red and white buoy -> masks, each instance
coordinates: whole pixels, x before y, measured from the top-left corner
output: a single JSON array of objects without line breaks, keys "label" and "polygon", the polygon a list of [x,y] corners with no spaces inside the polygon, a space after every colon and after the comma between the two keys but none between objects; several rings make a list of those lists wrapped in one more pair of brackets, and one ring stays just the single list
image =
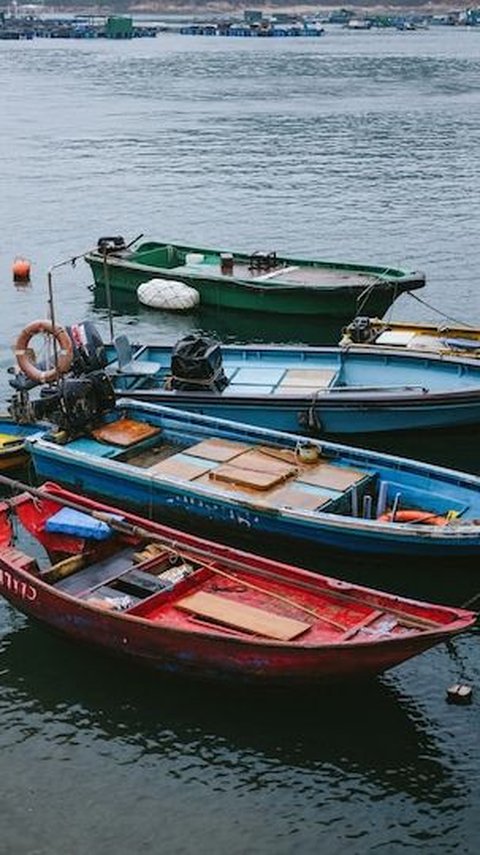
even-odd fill
[{"label": "red and white buoy", "polygon": [[29,261],[21,257],[16,257],[12,265],[12,270],[13,280],[15,284],[26,284],[30,283],[31,265]]}]

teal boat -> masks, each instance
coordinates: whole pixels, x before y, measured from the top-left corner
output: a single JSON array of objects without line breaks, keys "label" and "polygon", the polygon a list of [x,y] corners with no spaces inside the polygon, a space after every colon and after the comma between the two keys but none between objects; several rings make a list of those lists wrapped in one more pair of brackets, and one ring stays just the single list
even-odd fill
[{"label": "teal boat", "polygon": [[143,242],[132,248],[121,237],[99,238],[97,250],[86,254],[85,259],[92,269],[95,285],[120,292],[135,293],[139,285],[153,279],[168,280],[188,286],[198,292],[200,305],[283,314],[327,316],[350,320],[365,305],[371,314],[382,315],[402,292],[424,287],[425,274],[402,270],[385,265],[373,266],[350,263],[300,259],[271,252],[242,253],[155,242]]}]

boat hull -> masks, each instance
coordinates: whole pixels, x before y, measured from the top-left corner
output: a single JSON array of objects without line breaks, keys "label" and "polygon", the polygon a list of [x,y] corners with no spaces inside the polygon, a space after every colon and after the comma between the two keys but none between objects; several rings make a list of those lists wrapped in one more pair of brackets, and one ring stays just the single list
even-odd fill
[{"label": "boat hull", "polygon": [[[126,629],[125,622],[115,620],[115,616],[83,608],[76,603],[63,597],[60,610],[58,597],[22,579],[21,574],[0,568],[1,594],[16,608],[74,642],[96,647],[106,652],[162,673],[211,681],[231,682],[235,684],[250,683],[277,686],[310,685],[323,682],[356,681],[378,675],[427,650],[444,639],[447,635],[441,632],[426,636],[419,635],[382,645],[334,646],[321,650],[273,648],[269,650],[248,649],[244,651],[227,640],[211,640],[196,636],[190,643],[173,637],[173,633],[159,629],[152,638],[151,626],[131,623]],[[4,581],[6,577],[11,588],[7,589]]]},{"label": "boat hull", "polygon": [[[74,642],[96,647],[105,652],[164,673],[211,680],[276,685],[314,684],[322,681],[355,680],[373,676],[393,667],[472,625],[476,617],[472,613],[408,600],[324,577],[317,580],[310,572],[242,552],[146,521],[127,512],[125,519],[129,524],[174,541],[178,549],[191,547],[201,550],[221,566],[222,561],[234,560],[247,572],[258,572],[261,578],[289,581],[307,590],[338,590],[349,601],[369,602],[371,607],[410,617],[429,631],[393,636],[383,635],[326,644],[296,644],[223,635],[218,630],[211,633],[177,629],[141,618],[99,609],[53,587],[34,574],[19,566],[14,550],[0,549],[0,592],[16,608]],[[78,503],[87,510],[115,513],[115,508],[100,506],[92,500],[67,493],[54,485],[46,485],[49,497],[55,496]],[[19,498],[19,504],[32,502],[29,496]],[[34,529],[39,523],[38,516],[32,522]]]},{"label": "boat hull", "polygon": [[370,525],[329,514],[307,514],[302,517],[292,513],[278,513],[243,500],[197,490],[179,482],[160,481],[111,460],[94,460],[87,455],[73,454],[50,443],[38,442],[34,439],[30,444],[35,469],[39,477],[60,482],[72,488],[78,493],[84,492],[119,503],[151,517],[189,526],[194,518],[203,523],[212,523],[230,533],[238,531],[255,538],[259,534],[315,546],[321,545],[354,553],[429,556],[445,557],[478,555],[480,551],[480,527],[446,535],[445,530],[415,526],[404,527],[385,524]]},{"label": "boat hull", "polygon": [[[480,328],[427,324],[417,324],[405,322],[392,322],[384,321],[379,318],[362,318],[353,321],[343,332],[340,345],[358,350],[367,347],[381,351],[386,348],[444,355],[476,360],[480,359]],[[361,333],[357,332],[361,327]]]},{"label": "boat hull", "polygon": [[359,400],[354,400],[347,394],[340,396],[331,395],[275,397],[235,396],[224,393],[220,395],[182,392],[174,393],[157,389],[121,391],[122,396],[145,402],[169,406],[199,414],[236,421],[270,429],[317,436],[328,434],[348,434],[439,429],[480,423],[480,390],[471,394],[457,395],[453,403],[451,397],[431,396],[405,395],[403,401],[399,395],[394,402],[388,402],[388,396]]},{"label": "boat hull", "polygon": [[[416,273],[408,274],[396,270],[390,278],[382,268],[347,264],[331,265],[331,269],[363,274],[363,281],[353,284],[317,284],[303,285],[299,283],[263,283],[258,279],[245,279],[232,275],[226,277],[199,269],[189,270],[187,266],[171,268],[159,266],[136,260],[133,253],[108,254],[105,259],[99,252],[86,254],[85,259],[91,268],[95,285],[104,289],[108,278],[108,287],[119,292],[135,293],[139,285],[153,278],[180,281],[198,291],[201,305],[248,311],[301,315],[316,315],[350,320],[358,311],[358,307],[367,296],[368,311],[382,316],[398,296],[404,291],[424,287],[425,275]],[[317,263],[289,258],[278,258],[279,262],[297,265],[311,271]],[[235,258],[248,263],[248,255],[236,254]],[[318,269],[330,268],[329,264],[318,262]],[[183,253],[193,248],[175,247]]]},{"label": "boat hull", "polygon": [[[279,430],[304,433],[314,436],[439,429],[480,423],[480,364],[458,359],[404,352],[369,350],[360,352],[326,347],[225,346],[221,348],[222,366],[229,383],[220,391],[168,389],[172,372],[172,347],[146,345],[137,349],[131,363],[131,374],[118,372],[114,354],[109,350],[109,372],[118,395],[141,401],[176,407],[193,412]],[[157,372],[146,379],[135,375],[134,365],[144,361],[158,367]],[[330,377],[322,382],[321,375]]]}]

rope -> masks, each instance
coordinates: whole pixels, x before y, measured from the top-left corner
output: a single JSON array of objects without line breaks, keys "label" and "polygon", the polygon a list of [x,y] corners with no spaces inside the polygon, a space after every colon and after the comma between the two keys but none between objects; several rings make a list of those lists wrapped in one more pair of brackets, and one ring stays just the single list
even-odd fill
[{"label": "rope", "polygon": [[[357,299],[357,310],[356,315],[360,314],[367,302],[372,292],[376,286],[385,282],[383,278],[386,274],[387,276],[392,268],[387,267],[377,274],[360,294]],[[393,282],[395,294],[394,301],[396,298],[397,282]],[[386,284],[393,285],[390,282]]]},{"label": "rope", "polygon": [[422,298],[412,292],[405,292],[410,296],[428,308],[447,320],[459,325],[474,329],[473,325],[466,322],[458,319],[443,312]]},{"label": "rope", "polygon": [[174,381],[202,387],[209,387],[222,377],[223,373],[223,366],[218,367],[209,379],[200,379],[180,376],[172,373],[167,379],[165,383],[165,389],[171,389]]}]

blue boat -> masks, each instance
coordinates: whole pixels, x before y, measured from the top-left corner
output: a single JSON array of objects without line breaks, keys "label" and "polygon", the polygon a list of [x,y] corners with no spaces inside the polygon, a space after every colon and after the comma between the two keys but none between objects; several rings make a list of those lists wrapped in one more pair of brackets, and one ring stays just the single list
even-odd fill
[{"label": "blue boat", "polygon": [[122,335],[117,356],[110,351],[110,363],[107,368],[117,394],[138,400],[172,406],[197,413],[280,430],[307,433],[311,435],[363,433],[441,428],[480,423],[480,364],[472,360],[398,351],[380,351],[376,348],[358,350],[335,347],[231,346],[207,345],[203,367],[199,355],[178,359],[178,352],[182,345],[195,349],[195,339],[188,337],[174,346],[145,346],[130,349]]},{"label": "blue boat", "polygon": [[[73,365],[76,376],[105,368],[118,396],[180,408],[200,414],[229,419],[258,426],[316,436],[448,428],[480,423],[480,362],[455,356],[372,348],[312,347],[255,345],[241,346],[222,346],[213,339],[194,334],[186,337],[173,346],[132,346],[125,335],[117,336],[114,345],[105,346],[90,321],[69,328],[75,353]],[[24,401],[25,388],[35,386],[17,372],[10,383],[20,391],[20,404]]]},{"label": "blue boat", "polygon": [[233,532],[241,529],[255,536],[265,534],[363,553],[451,556],[479,555],[480,549],[480,478],[470,475],[396,457],[192,414],[156,405],[120,399],[116,406],[74,437],[65,432],[41,432],[27,440],[37,474],[42,478],[60,481],[79,493],[88,492],[140,510],[142,515],[191,523],[195,519],[217,523]]}]

